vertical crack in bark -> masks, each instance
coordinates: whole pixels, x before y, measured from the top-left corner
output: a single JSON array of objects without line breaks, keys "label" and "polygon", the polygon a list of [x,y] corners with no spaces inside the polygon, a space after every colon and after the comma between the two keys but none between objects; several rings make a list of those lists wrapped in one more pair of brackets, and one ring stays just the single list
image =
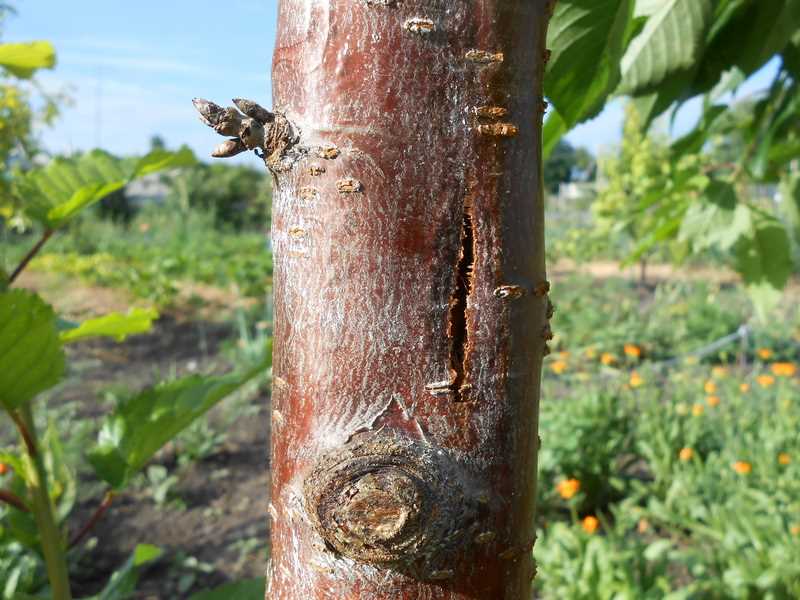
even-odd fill
[{"label": "vertical crack in bark", "polygon": [[463,401],[463,389],[467,373],[466,365],[469,336],[466,311],[467,307],[467,301],[472,289],[472,284],[475,249],[475,239],[472,218],[472,210],[471,203],[465,202],[460,239],[460,254],[456,267],[455,288],[449,302],[449,325],[448,332],[450,339],[450,379],[455,401]]}]

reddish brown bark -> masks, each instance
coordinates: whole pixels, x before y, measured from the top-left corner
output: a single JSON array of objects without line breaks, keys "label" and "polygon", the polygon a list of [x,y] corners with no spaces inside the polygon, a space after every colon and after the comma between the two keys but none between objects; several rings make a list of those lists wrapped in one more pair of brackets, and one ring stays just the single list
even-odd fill
[{"label": "reddish brown bark", "polygon": [[272,437],[272,551],[268,597],[273,600],[354,599],[521,600],[531,598],[539,381],[547,328],[548,303],[544,261],[540,141],[543,106],[541,90],[549,0],[281,0],[273,73],[274,107],[293,128],[265,144],[276,179],[272,234],[275,257],[275,329]]}]

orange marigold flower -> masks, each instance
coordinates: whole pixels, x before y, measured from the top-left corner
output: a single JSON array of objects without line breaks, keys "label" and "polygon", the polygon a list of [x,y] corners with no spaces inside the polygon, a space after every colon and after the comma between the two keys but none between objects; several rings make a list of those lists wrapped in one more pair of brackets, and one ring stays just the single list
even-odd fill
[{"label": "orange marigold flower", "polygon": [[637,529],[640,534],[643,534],[647,532],[650,528],[650,524],[646,519],[642,518],[643,519],[640,519],[637,525]]},{"label": "orange marigold flower", "polygon": [[616,362],[616,357],[612,354],[608,352],[603,352],[601,356],[600,360],[602,364],[607,366],[612,364]]},{"label": "orange marigold flower", "polygon": [[706,400],[707,404],[711,407],[715,407],[719,405],[721,401],[719,397],[714,395],[710,396],[708,396]]},{"label": "orange marigold flower", "polygon": [[4,475],[10,471],[10,468],[4,463],[0,462],[0,476]]},{"label": "orange marigold flower", "polygon": [[575,496],[580,489],[581,485],[579,480],[572,478],[574,479],[567,479],[563,480],[557,484],[556,489],[562,498],[568,500]]},{"label": "orange marigold flower", "polygon": [[790,530],[791,534],[796,536],[800,534],[800,524],[796,524],[791,526]]},{"label": "orange marigold flower", "polygon": [[692,415],[696,417],[702,416],[704,412],[704,407],[702,404],[696,403],[692,406]]},{"label": "orange marigold flower", "polygon": [[762,374],[757,377],[756,380],[761,387],[765,388],[769,387],[775,383],[774,377],[770,375]]},{"label": "orange marigold flower", "polygon": [[679,459],[684,462],[688,462],[694,457],[694,453],[693,448],[685,447],[680,450],[679,455]]},{"label": "orange marigold flower", "polygon": [[634,358],[640,358],[642,354],[642,349],[638,345],[632,344],[624,344],[624,353],[628,356]]},{"label": "orange marigold flower", "polygon": [[568,365],[566,361],[560,360],[552,362],[551,367],[552,371],[557,374],[560,374],[567,370]]},{"label": "orange marigold flower", "polygon": [[708,394],[714,394],[717,390],[717,386],[715,382],[710,380],[709,380],[705,382],[704,387],[704,391]]},{"label": "orange marigold flower", "polygon": [[773,356],[773,351],[768,348],[759,348],[756,352],[759,357],[764,360],[767,360]]},{"label": "orange marigold flower", "polygon": [[741,383],[739,387],[740,391],[743,393],[747,393],[750,389],[750,385],[747,383]]},{"label": "orange marigold flower", "polygon": [[746,475],[752,473],[752,466],[749,462],[743,461],[737,461],[732,464],[733,470],[742,475]]},{"label": "orange marigold flower", "polygon": [[777,376],[789,377],[793,377],[797,374],[797,369],[796,365],[790,362],[776,362],[771,365],[771,370],[773,374]]},{"label": "orange marigold flower", "polygon": [[791,461],[791,458],[789,454],[785,452],[782,452],[778,454],[778,463],[781,465],[789,465]]},{"label": "orange marigold flower", "polygon": [[582,521],[582,526],[585,531],[590,534],[594,534],[598,529],[600,524],[599,520],[594,516],[589,516],[585,517]]}]

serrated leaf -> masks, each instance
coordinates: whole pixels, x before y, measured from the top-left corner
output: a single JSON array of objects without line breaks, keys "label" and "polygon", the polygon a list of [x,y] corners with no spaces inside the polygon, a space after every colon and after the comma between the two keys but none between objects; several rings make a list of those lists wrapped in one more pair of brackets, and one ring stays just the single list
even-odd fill
[{"label": "serrated leaf", "polygon": [[195,420],[203,415],[226,396],[237,390],[266,370],[269,364],[267,360],[243,373],[234,373],[222,376],[193,376],[166,383],[146,390],[123,402],[106,420],[99,433],[97,446],[89,452],[89,459],[99,477],[118,489],[124,487],[132,475],[142,469],[159,449]]},{"label": "serrated leaf", "polygon": [[153,322],[159,316],[157,310],[151,309],[131,308],[127,314],[113,313],[94,319],[87,320],[80,324],[62,329],[59,337],[63,343],[71,343],[82,339],[94,337],[111,337],[119,342],[123,341],[127,336],[146,332],[150,330]]},{"label": "serrated leaf", "polygon": [[0,65],[14,75],[20,78],[30,78],[38,69],[55,67],[56,57],[54,48],[50,42],[44,41],[35,41],[24,43],[10,43],[0,44]]},{"label": "serrated leaf", "polygon": [[13,410],[32,399],[38,393],[53,386],[60,380],[64,370],[64,354],[57,330],[55,312],[39,296],[24,290],[12,290],[0,293],[0,402],[7,410]]},{"label": "serrated leaf", "polygon": [[50,229],[61,226],[82,210],[101,200],[109,194],[122,188],[135,179],[162,170],[195,164],[196,160],[189,149],[183,148],[175,153],[156,150],[137,160],[118,158],[102,150],[94,150],[76,158],[61,158],[53,160],[48,165],[28,171],[18,179],[17,194],[28,216]]},{"label": "serrated leaf", "polygon": [[621,62],[622,80],[618,93],[634,95],[652,92],[671,78],[692,71],[703,52],[706,31],[710,27],[713,10],[713,0],[665,0],[660,3],[657,11],[649,17],[641,33],[630,44]]},{"label": "serrated leaf", "polygon": [[226,584],[209,591],[200,592],[191,596],[188,600],[263,600],[265,592],[266,582],[264,577]]},{"label": "serrated leaf", "polygon": [[779,301],[792,271],[791,249],[787,232],[781,223],[772,217],[761,215],[755,225],[753,235],[739,241],[735,247],[736,259],[736,269],[741,275],[759,317],[763,320]]},{"label": "serrated leaf", "polygon": [[620,63],[632,24],[634,0],[562,0],[557,3],[548,34],[548,46],[552,52],[544,82],[545,95],[551,100],[568,128],[598,113],[603,106],[607,97],[617,86],[620,80]]}]

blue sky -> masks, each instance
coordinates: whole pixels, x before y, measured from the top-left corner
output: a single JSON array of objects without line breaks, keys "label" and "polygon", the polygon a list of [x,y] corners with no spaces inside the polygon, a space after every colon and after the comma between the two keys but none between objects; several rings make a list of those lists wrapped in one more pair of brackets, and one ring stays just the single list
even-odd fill
[{"label": "blue sky", "polygon": [[[65,109],[56,126],[43,132],[47,149],[56,152],[83,150],[100,146],[119,154],[145,153],[152,135],[160,134],[171,147],[186,143],[204,158],[218,141],[213,133],[198,122],[191,104],[191,98],[198,95],[221,103],[238,96],[271,104],[269,73],[276,26],[277,0],[197,0],[193,2],[186,0],[18,0],[18,15],[7,21],[4,41],[51,40],[58,53],[58,67],[38,77],[44,87],[52,91],[66,91],[74,103]],[[576,128],[567,138],[574,144],[585,146],[596,152],[619,141],[622,118],[622,102],[614,101],[597,118]],[[771,63],[749,81],[741,93],[765,86],[776,68]],[[697,103],[684,108],[676,125],[678,133],[689,128],[698,115]],[[258,159],[249,156],[236,159],[251,163]]]}]

